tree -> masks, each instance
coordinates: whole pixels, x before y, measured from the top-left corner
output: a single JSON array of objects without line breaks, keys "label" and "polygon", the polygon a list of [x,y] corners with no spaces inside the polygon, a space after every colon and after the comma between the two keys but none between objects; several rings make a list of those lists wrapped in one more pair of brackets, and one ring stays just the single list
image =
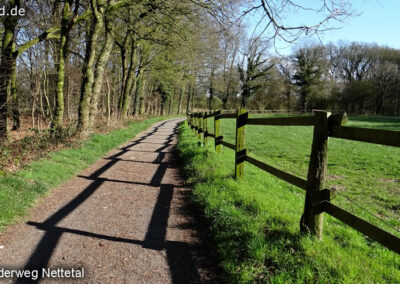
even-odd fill
[{"label": "tree", "polygon": [[[312,11],[327,20],[323,24],[296,26],[285,25],[283,15],[287,8],[294,7],[306,11],[308,7],[301,6],[295,1],[289,1],[283,6],[272,1],[245,2],[238,0],[231,1],[177,0],[160,1],[146,0],[133,1],[129,0],[40,0],[26,1],[28,16],[21,18],[9,16],[1,18],[0,107],[0,144],[7,139],[7,113],[12,112],[14,130],[19,128],[19,116],[31,115],[33,125],[46,127],[50,118],[52,130],[62,128],[66,117],[70,126],[76,126],[83,138],[94,130],[95,124],[101,114],[106,114],[109,126],[111,118],[124,119],[143,111],[154,113],[175,111],[180,112],[186,101],[186,111],[195,108],[210,108],[236,106],[239,92],[242,106],[249,104],[259,108],[282,107],[283,103],[290,109],[293,100],[291,82],[277,69],[273,69],[271,59],[266,60],[266,41],[255,36],[253,41],[241,55],[240,50],[244,32],[240,27],[240,20],[253,12],[258,12],[261,16],[260,27],[271,28],[270,39],[283,38],[290,41],[297,37],[296,33],[319,32],[327,22],[336,17],[341,18],[346,15],[341,9],[331,10],[326,7],[341,8],[346,7],[332,0],[324,2],[323,9]],[[394,90],[385,92],[384,98],[400,105]],[[10,0],[8,5],[21,6],[21,0]],[[362,80],[372,80],[372,71],[366,73]],[[250,9],[240,16],[240,11],[248,4]],[[399,64],[394,57],[387,62]]]},{"label": "tree", "polygon": [[301,110],[305,112],[311,110],[313,106],[313,97],[319,96],[324,90],[324,76],[326,69],[325,53],[323,48],[319,46],[314,46],[310,47],[303,47],[298,49],[293,56],[293,63],[296,70],[293,78],[296,84],[299,88],[300,106]]},{"label": "tree", "polygon": [[282,58],[277,65],[278,72],[282,75],[281,79],[283,83],[283,94],[285,95],[287,102],[287,109],[289,113],[291,112],[292,108],[292,98],[293,86],[295,85],[294,76],[294,72],[295,72],[293,64],[291,64],[290,59],[286,58]]},{"label": "tree", "polygon": [[[351,6],[351,1],[333,0],[327,0],[313,1],[307,4],[300,0],[284,1],[272,1],[261,0],[257,1],[249,1],[245,10],[238,18],[239,22],[248,16],[252,16],[256,13],[260,19],[256,26],[260,37],[264,36],[266,40],[275,42],[280,39],[285,42],[292,43],[305,36],[317,35],[334,27],[333,21],[336,24],[355,14]],[[306,19],[305,23],[293,24],[286,15],[288,14],[299,13]]]},{"label": "tree", "polygon": [[[4,28],[2,42],[1,50],[0,75],[0,143],[1,143],[7,140],[8,124],[8,100],[10,93],[8,92],[8,88],[11,79],[11,75],[15,78],[15,62],[16,58],[15,49],[15,45],[16,29],[18,22],[18,16],[12,16],[7,13],[7,16],[4,16],[3,23]],[[10,0],[10,6],[6,8],[8,13],[12,7],[17,7],[18,10],[21,4],[19,0]]]},{"label": "tree", "polygon": [[355,80],[362,81],[367,74],[369,70],[373,64],[374,56],[374,48],[364,44],[352,43],[350,45],[338,48],[341,49],[341,53],[339,55],[339,62],[340,69],[342,73],[342,78],[348,82],[354,81]]},{"label": "tree", "polygon": [[227,105],[228,101],[232,94],[237,94],[239,83],[238,85],[239,78],[237,70],[235,67],[235,64],[238,58],[239,49],[240,45],[240,38],[242,31],[240,30],[234,31],[232,32],[224,32],[222,37],[223,53],[223,69],[222,73],[223,87],[223,94],[222,99],[223,109],[227,109]]},{"label": "tree", "polygon": [[[61,21],[60,26],[59,51],[57,69],[57,87],[55,112],[53,116],[52,124],[51,128],[61,128],[63,124],[64,110],[64,93],[65,71],[65,65],[68,61],[68,57],[69,53],[68,51],[70,39],[70,32],[74,25],[79,9],[79,0],[67,0],[63,2]],[[58,1],[56,1],[56,5],[61,3]],[[73,12],[72,11],[73,5],[75,5]]]},{"label": "tree", "polygon": [[376,91],[375,100],[375,114],[380,114],[384,113],[385,99],[389,97],[390,94],[399,91],[399,80],[400,78],[399,73],[398,66],[392,63],[385,62],[383,63],[378,63],[373,67],[372,76],[371,80]]},{"label": "tree", "polygon": [[269,60],[263,58],[265,50],[265,46],[261,45],[263,44],[257,40],[250,40],[248,50],[244,55],[244,61],[246,58],[246,66],[238,66],[238,70],[240,75],[241,87],[241,107],[244,108],[247,104],[250,98],[254,92],[261,88],[263,84],[261,79],[266,76],[268,72],[273,66],[273,64],[266,64]]}]

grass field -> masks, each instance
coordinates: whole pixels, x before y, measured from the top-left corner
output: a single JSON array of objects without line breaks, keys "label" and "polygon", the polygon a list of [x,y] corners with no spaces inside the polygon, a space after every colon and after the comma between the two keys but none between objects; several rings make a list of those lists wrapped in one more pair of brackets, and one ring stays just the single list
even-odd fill
[{"label": "grass field", "polygon": [[[326,186],[330,188],[334,187],[338,190],[339,195],[335,203],[353,212],[391,232],[400,234],[390,226],[400,229],[400,149],[398,148],[340,139],[330,138],[328,152],[328,173]],[[246,146],[250,155],[280,169],[306,179],[312,140],[312,127],[288,127],[266,126],[246,126]],[[374,128],[400,131],[400,118],[352,116],[346,126]],[[223,119],[221,124],[223,139],[234,144],[235,138],[235,119]],[[369,214],[348,200],[350,199],[386,221],[383,223]]]},{"label": "grass field", "polygon": [[94,163],[99,158],[110,150],[127,141],[156,122],[164,119],[160,117],[132,123],[128,127],[116,130],[106,134],[97,134],[93,135],[78,148],[67,149],[52,153],[47,157],[31,163],[23,170],[1,176],[0,177],[0,231],[5,226],[15,221],[19,216],[23,216],[28,208],[34,205],[37,198],[67,180],[71,178],[78,172]]},{"label": "grass field", "polygon": [[[186,163],[186,168],[189,181],[195,183],[194,190],[195,198],[205,210],[205,214],[211,221],[213,232],[220,252],[222,263],[232,281],[252,282],[257,281],[286,282],[356,282],[360,283],[383,282],[393,283],[400,281],[400,257],[384,248],[335,219],[326,215],[324,225],[324,240],[320,242],[313,239],[299,235],[299,221],[304,205],[304,192],[246,163],[245,180],[232,180],[234,155],[233,151],[226,149],[218,156],[211,147],[199,148],[192,132],[183,126],[179,146]],[[328,186],[337,188],[340,194],[333,202],[339,206],[397,235],[400,228],[400,186],[398,174],[400,170],[400,149],[364,143],[330,138],[328,160]],[[305,178],[307,172],[312,136],[312,127],[290,127],[246,126],[246,148],[250,151],[250,155],[279,168]],[[349,125],[354,126],[400,130],[400,119],[368,117],[350,117]],[[224,140],[234,143],[235,119],[222,120],[222,129]],[[385,225],[360,207],[366,208],[391,226]]]}]

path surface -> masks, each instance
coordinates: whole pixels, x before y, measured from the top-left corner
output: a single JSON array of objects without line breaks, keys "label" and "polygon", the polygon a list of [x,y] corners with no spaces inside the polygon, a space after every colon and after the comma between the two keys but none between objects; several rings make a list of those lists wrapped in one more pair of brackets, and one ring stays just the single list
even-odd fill
[{"label": "path surface", "polygon": [[[8,227],[6,231],[0,235],[0,251],[0,268],[39,270],[39,278],[43,267],[58,268],[85,268],[85,279],[70,281],[74,283],[186,283],[213,282],[215,273],[210,250],[203,239],[200,226],[195,220],[189,199],[190,190],[184,187],[177,166],[175,149],[178,120],[169,120],[156,124],[148,130],[140,134],[128,144],[109,153],[105,158],[98,160],[95,164],[42,199],[30,212],[25,223]],[[25,283],[28,279],[14,279],[0,281],[14,283]],[[54,283],[56,279],[40,278],[40,283]]]}]

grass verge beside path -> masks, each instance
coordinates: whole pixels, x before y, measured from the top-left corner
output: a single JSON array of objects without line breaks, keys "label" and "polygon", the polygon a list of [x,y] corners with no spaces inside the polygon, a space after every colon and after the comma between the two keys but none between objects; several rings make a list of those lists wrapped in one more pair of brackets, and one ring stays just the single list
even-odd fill
[{"label": "grass verge beside path", "polygon": [[31,163],[22,170],[2,176],[0,176],[0,231],[5,226],[12,223],[18,217],[24,215],[27,209],[33,206],[37,198],[45,193],[50,189],[58,186],[67,180],[71,178],[78,172],[86,168],[92,164],[99,158],[112,149],[124,143],[153,124],[164,119],[163,117],[158,117],[132,123],[125,128],[119,129],[106,134],[95,134],[91,136],[78,148],[65,149],[57,152],[52,153],[47,157]]},{"label": "grass verge beside path", "polygon": [[220,155],[215,152],[213,142],[207,147],[199,148],[197,140],[185,122],[180,126],[178,148],[184,162],[187,181],[193,185],[193,200],[202,207],[211,227],[211,231],[217,247],[221,265],[228,276],[227,283],[252,283],[257,282],[280,283],[400,283],[400,257],[335,219],[325,214],[323,242],[299,233],[299,222],[304,206],[304,192],[246,163],[246,174],[243,180],[232,179],[234,168],[234,152],[225,148]]}]

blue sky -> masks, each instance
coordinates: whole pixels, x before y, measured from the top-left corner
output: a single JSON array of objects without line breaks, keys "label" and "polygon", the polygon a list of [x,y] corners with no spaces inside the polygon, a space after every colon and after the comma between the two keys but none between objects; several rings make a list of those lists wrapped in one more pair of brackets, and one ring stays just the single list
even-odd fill
[{"label": "blue sky", "polygon": [[[341,28],[324,32],[320,37],[323,43],[333,42],[335,43],[341,40],[374,43],[400,49],[400,0],[355,0],[351,2],[353,9],[362,15],[348,18],[344,23],[332,22],[333,26]],[[312,18],[308,15],[303,13],[291,14],[286,20],[287,23],[294,24],[309,23],[310,19],[316,22],[318,18]],[[278,43],[277,46],[279,52],[283,54],[288,54],[293,46],[286,43]],[[311,2],[319,2],[318,1],[304,1],[304,3]],[[252,28],[250,23],[249,34]],[[315,42],[319,40],[314,37]],[[255,15],[253,22],[257,17]]]}]

